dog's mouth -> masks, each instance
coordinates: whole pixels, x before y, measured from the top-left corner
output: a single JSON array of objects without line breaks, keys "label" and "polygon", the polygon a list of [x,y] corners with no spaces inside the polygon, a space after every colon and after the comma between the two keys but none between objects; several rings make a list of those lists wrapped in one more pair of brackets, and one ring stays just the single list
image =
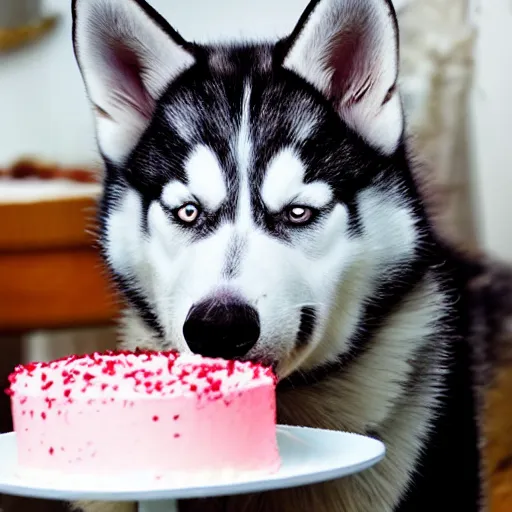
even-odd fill
[{"label": "dog's mouth", "polygon": [[279,379],[279,374],[278,369],[279,363],[276,361],[271,361],[273,362],[261,363],[261,364],[266,367],[271,369],[272,372],[275,376],[278,381]]},{"label": "dog's mouth", "polygon": [[301,365],[302,359],[299,352],[291,350],[292,352],[281,358],[273,357],[270,355],[255,355],[251,356],[250,354],[236,359],[244,361],[250,361],[254,363],[270,369],[275,376],[278,382],[288,379],[292,374],[301,373]]},{"label": "dog's mouth", "polygon": [[268,368],[278,377],[279,366],[280,362],[276,360],[271,358],[240,357],[242,358],[235,358],[244,361],[250,361],[253,363],[258,364],[266,368]]},{"label": "dog's mouth", "polygon": [[266,361],[257,361],[262,365],[271,369],[276,378],[277,382],[282,382],[280,381],[285,380],[291,375],[301,370],[294,364],[289,364],[291,363],[288,361],[268,360]]}]

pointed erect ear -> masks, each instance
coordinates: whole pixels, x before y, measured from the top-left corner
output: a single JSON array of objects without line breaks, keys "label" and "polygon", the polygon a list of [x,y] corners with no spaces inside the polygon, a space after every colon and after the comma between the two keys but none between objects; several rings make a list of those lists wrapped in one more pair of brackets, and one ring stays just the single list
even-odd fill
[{"label": "pointed erect ear", "polygon": [[307,8],[298,24],[287,41],[288,49],[283,62],[284,67],[294,72],[313,85],[331,101],[345,122],[371,145],[383,153],[390,154],[395,151],[401,139],[403,131],[402,106],[397,88],[398,68],[398,30],[395,13],[390,0],[313,0]]},{"label": "pointed erect ear", "polygon": [[157,101],[169,83],[180,73],[194,64],[194,58],[190,50],[190,45],[175,31],[143,0],[73,0],[73,36],[75,53],[90,100],[94,108],[98,143],[103,156],[115,164],[121,163],[134,147],[151,120]]}]

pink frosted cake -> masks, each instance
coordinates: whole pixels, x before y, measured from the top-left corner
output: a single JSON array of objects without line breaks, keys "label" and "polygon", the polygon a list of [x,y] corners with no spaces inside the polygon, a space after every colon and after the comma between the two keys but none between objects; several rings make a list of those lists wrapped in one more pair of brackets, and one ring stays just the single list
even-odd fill
[{"label": "pink frosted cake", "polygon": [[17,442],[19,463],[23,470],[55,471],[78,475],[119,474],[135,471],[158,479],[218,476],[230,477],[248,472],[275,472],[280,464],[276,437],[275,379],[270,369],[248,362],[234,362],[173,353],[139,352],[108,352],[66,358],[48,363],[33,363],[17,367],[10,378],[10,394]]}]

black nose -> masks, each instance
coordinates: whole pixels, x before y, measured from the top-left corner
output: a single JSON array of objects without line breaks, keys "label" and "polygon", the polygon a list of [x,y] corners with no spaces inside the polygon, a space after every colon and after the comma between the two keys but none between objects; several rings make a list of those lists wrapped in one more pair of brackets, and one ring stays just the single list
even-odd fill
[{"label": "black nose", "polygon": [[257,311],[249,305],[235,301],[221,301],[212,299],[204,301],[193,306],[188,315],[183,328],[184,337],[190,349],[195,353],[208,357],[220,357],[226,359],[231,359],[243,356],[256,344],[260,334],[260,325]]}]

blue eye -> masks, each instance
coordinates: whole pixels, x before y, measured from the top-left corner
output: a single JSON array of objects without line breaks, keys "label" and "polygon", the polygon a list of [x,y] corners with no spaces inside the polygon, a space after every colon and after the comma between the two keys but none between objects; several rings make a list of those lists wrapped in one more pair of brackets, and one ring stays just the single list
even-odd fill
[{"label": "blue eye", "polygon": [[199,207],[193,203],[187,203],[182,206],[177,210],[176,215],[183,223],[190,224],[194,223],[197,219],[199,217],[200,211]]},{"label": "blue eye", "polygon": [[289,222],[296,225],[305,224],[310,221],[313,216],[313,213],[311,209],[306,207],[300,206],[290,206],[286,212],[286,217]]}]

